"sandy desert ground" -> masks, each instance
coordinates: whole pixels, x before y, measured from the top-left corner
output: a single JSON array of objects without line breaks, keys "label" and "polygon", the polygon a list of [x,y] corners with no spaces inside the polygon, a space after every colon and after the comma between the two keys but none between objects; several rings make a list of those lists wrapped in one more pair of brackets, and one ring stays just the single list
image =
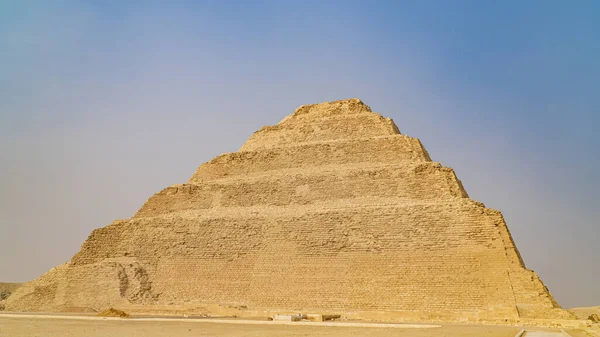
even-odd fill
[{"label": "sandy desert ground", "polygon": [[[250,336],[263,337],[288,336],[307,337],[311,336],[330,337],[356,336],[405,337],[473,337],[487,336],[494,337],[514,337],[523,327],[503,326],[469,325],[445,325],[434,328],[397,328],[313,326],[298,324],[290,325],[258,324],[239,324],[223,323],[170,321],[166,320],[138,321],[134,319],[99,319],[93,320],[17,317],[9,317],[0,315],[0,337],[106,337],[137,336],[141,337],[178,336],[228,337]],[[561,336],[559,329],[531,328],[531,331],[544,331],[547,335],[537,335],[531,332],[529,336]],[[569,334],[574,337],[590,337],[583,330],[569,330]]]}]

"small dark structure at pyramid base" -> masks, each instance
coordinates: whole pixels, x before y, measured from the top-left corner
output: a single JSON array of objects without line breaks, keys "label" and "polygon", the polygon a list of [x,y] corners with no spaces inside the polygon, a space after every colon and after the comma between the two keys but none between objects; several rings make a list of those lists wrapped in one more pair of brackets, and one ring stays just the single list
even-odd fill
[{"label": "small dark structure at pyramid base", "polygon": [[299,312],[340,313],[348,317],[418,320],[439,319],[475,319],[570,318],[569,314],[558,306],[537,275],[525,267],[501,214],[469,198],[453,170],[432,161],[419,140],[401,134],[393,121],[373,112],[357,98],[300,107],[277,125],[262,128],[251,137],[238,152],[224,154],[202,165],[186,184],[171,186],[151,197],[131,219],[119,221],[94,231],[71,261],[22,286],[6,303],[7,311],[55,311],[76,307],[102,309],[114,307],[127,311],[200,312],[229,308],[249,313]]}]

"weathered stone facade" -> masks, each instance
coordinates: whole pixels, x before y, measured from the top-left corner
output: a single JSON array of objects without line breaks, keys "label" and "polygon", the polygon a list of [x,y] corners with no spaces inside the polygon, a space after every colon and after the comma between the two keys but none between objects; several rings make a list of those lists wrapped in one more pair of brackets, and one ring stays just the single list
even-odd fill
[{"label": "weathered stone facade", "polygon": [[151,197],[132,218],[95,230],[70,262],[53,269],[40,278],[24,285],[7,302],[7,310],[36,311],[55,311],[65,307],[88,307],[98,309],[109,307],[191,307],[205,304],[232,305],[250,310],[340,312],[371,318],[380,314],[413,319],[447,318],[500,319],[566,317],[535,273],[526,269],[501,214],[469,198],[453,170],[432,161],[419,140],[401,134],[392,120],[374,113],[357,98],[300,107],[277,125],[262,128],[249,139],[238,152],[224,154],[200,166],[187,183],[169,187]]}]

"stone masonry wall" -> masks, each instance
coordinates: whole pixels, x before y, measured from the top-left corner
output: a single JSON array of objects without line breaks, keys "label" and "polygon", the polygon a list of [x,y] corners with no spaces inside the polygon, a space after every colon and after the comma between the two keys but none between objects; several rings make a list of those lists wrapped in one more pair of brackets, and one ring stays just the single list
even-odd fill
[{"label": "stone masonry wall", "polygon": [[419,140],[401,135],[392,120],[374,113],[358,99],[352,99],[301,107],[277,125],[261,129],[252,136],[239,152],[224,154],[202,165],[186,184],[173,185],[152,196],[131,219],[118,221],[94,231],[72,260],[20,288],[7,302],[7,310],[54,311],[67,307],[86,307],[101,309],[110,306],[151,308],[169,306],[232,305],[257,310],[311,310],[325,312],[406,313],[407,317],[433,317],[442,313],[450,318],[511,319],[522,317],[565,317],[565,312],[561,310],[535,273],[526,269],[500,213],[470,199],[453,170],[432,161]]}]

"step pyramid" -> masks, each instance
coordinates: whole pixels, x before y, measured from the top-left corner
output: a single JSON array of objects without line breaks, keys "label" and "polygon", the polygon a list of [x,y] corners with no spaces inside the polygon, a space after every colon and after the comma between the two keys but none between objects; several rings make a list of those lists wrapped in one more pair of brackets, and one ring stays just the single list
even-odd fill
[{"label": "step pyramid", "polygon": [[71,260],[21,287],[6,303],[7,310],[28,311],[59,311],[65,308],[135,308],[149,312],[154,308],[204,308],[208,305],[236,307],[253,312],[308,311],[345,314],[350,317],[369,318],[392,317],[410,319],[502,319],[566,317],[536,274],[526,268],[500,212],[470,199],[453,170],[433,161],[418,139],[401,134],[392,120],[375,113],[358,98],[303,106],[274,126],[267,126],[254,133],[238,152],[223,154],[200,166],[187,183],[170,186],[151,197],[131,219],[117,221],[94,231]]}]

